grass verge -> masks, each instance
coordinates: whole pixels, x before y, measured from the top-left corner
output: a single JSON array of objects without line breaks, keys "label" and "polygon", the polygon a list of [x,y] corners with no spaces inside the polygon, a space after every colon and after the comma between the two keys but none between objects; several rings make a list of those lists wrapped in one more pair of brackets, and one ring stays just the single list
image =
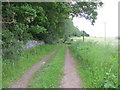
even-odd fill
[{"label": "grass verge", "polygon": [[2,57],[0,55],[0,90],[2,89]]},{"label": "grass verge", "polygon": [[55,45],[43,45],[36,47],[32,48],[28,50],[23,51],[20,56],[20,60],[17,61],[5,60],[2,62],[3,67],[2,76],[3,81],[2,83],[2,87],[5,88],[9,87],[12,83],[19,79],[23,74],[25,72],[35,64],[41,60],[39,59],[41,59],[49,54],[57,48],[57,44]]},{"label": "grass verge", "polygon": [[65,46],[62,46],[60,50],[47,61],[39,70],[39,71],[34,74],[32,79],[29,85],[30,88],[58,88],[60,86],[60,82],[63,75],[63,73],[62,69],[64,65],[65,51]]},{"label": "grass verge", "polygon": [[117,48],[115,48],[111,46],[104,46],[97,44],[93,42],[85,42],[77,43],[78,42],[74,43],[70,46],[70,49],[73,55],[77,60],[78,66],[77,68],[79,73],[83,80],[83,84],[84,88],[117,88],[118,86],[118,57]]}]

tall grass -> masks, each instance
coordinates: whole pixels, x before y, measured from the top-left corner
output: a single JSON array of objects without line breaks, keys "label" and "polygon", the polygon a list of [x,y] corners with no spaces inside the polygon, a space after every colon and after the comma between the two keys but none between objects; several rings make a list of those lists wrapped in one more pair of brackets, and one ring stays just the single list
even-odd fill
[{"label": "tall grass", "polygon": [[0,89],[2,89],[2,56],[0,56]]},{"label": "tall grass", "polygon": [[29,85],[30,88],[58,88],[60,85],[61,79],[63,75],[63,73],[62,69],[64,65],[65,50],[65,46],[61,46],[63,47],[54,55],[41,67],[39,71],[34,74],[32,80],[31,78],[31,83]]},{"label": "tall grass", "polygon": [[118,57],[117,48],[107,45],[109,46],[105,46],[101,45],[91,42],[75,42],[77,43],[73,43],[70,47],[70,49],[74,57],[76,57],[78,63],[78,67],[77,68],[79,73],[83,80],[83,84],[85,88],[114,88],[118,87]]},{"label": "tall grass", "polygon": [[50,53],[54,50],[56,49],[57,45],[57,44],[55,45],[44,45],[32,48],[28,50],[23,51],[20,56],[20,60],[19,61],[5,60],[4,60],[2,64],[3,64],[3,70],[2,74],[3,78],[2,76],[3,81],[2,83],[2,87],[5,88],[9,86],[14,82],[20,78],[23,74],[25,72],[31,67],[38,62],[44,57]]}]

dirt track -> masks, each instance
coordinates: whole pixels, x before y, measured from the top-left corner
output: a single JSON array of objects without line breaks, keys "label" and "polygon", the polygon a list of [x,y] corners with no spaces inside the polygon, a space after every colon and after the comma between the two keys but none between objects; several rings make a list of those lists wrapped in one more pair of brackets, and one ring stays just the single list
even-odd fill
[{"label": "dirt track", "polygon": [[61,85],[60,87],[63,88],[82,88],[82,81],[80,77],[78,75],[76,69],[75,61],[73,57],[71,55],[69,49],[67,49],[66,54],[65,61],[64,70],[64,74],[65,74],[62,80]]},{"label": "dirt track", "polygon": [[[76,69],[76,65],[74,61],[75,61],[71,55],[69,49],[67,48],[65,59],[64,72],[65,75],[64,76],[61,82],[61,86],[59,87],[64,88],[82,88],[82,81],[80,77],[78,75]],[[50,54],[44,58],[38,63],[36,64],[32,67],[25,73],[24,74],[21,78],[21,79],[14,83],[13,84],[13,85],[8,88],[28,88],[28,86],[29,82],[32,77],[33,74],[44,64],[45,64],[46,61],[60,49],[60,45],[57,49]]]},{"label": "dirt track", "polygon": [[25,73],[24,74],[21,78],[21,79],[16,82],[11,86],[8,88],[27,88],[28,86],[28,84],[33,74],[44,64],[45,64],[46,61],[60,49],[60,45],[57,49],[44,58],[38,63],[36,64],[32,67]]}]

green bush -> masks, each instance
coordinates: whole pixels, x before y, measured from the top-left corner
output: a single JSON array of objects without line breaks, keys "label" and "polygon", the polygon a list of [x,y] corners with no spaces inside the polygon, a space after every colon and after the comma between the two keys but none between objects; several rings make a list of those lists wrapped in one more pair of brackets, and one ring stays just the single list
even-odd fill
[{"label": "green bush", "polygon": [[19,42],[15,39],[13,39],[11,43],[13,44],[8,47],[6,47],[2,46],[5,48],[2,49],[3,51],[2,55],[3,53],[3,59],[17,60],[19,59],[19,55],[18,57],[20,51],[23,49],[21,49],[22,47],[21,43],[17,43]]},{"label": "green bush", "polygon": [[18,56],[21,51],[23,48],[23,44],[25,44],[25,42],[31,38],[32,38],[32,35],[26,32],[28,32],[28,26],[26,26],[23,24],[19,23],[15,23],[14,26],[15,26],[13,30],[10,30],[3,28],[2,33],[2,38],[3,44],[2,42],[3,59],[16,60],[20,59],[19,58],[19,56]]},{"label": "green bush", "polygon": [[21,50],[22,45],[20,44],[22,43],[18,42],[18,40],[14,38],[14,34],[10,32],[10,31],[6,29],[7,30],[3,30],[3,35],[2,40],[3,38],[2,48],[2,52],[3,60],[7,59],[14,60],[18,60],[18,55]]}]

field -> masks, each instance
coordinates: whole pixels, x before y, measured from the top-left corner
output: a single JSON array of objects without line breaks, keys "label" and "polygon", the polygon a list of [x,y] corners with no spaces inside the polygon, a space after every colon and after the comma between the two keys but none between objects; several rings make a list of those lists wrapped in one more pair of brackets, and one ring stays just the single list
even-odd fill
[{"label": "field", "polygon": [[2,83],[2,87],[4,88],[8,87],[14,82],[20,78],[23,74],[25,72],[31,67],[38,62],[44,57],[46,56],[56,49],[58,45],[56,44],[54,45],[44,45],[32,48],[26,51],[26,50],[23,51],[20,56],[20,60],[18,61],[13,61],[12,63],[10,59],[9,62],[5,60],[2,62],[3,66],[3,70],[2,75],[3,76],[2,79],[3,79]]},{"label": "field", "polygon": [[84,88],[114,88],[118,87],[118,50],[117,48],[110,45],[107,45],[105,46],[101,44],[93,42],[88,41],[88,42],[79,41],[77,42],[71,43],[73,44],[69,47],[74,57],[75,57],[78,64],[77,69],[79,74],[82,78],[83,80],[83,84]]},{"label": "field", "polygon": [[[102,38],[98,37],[94,38],[96,37],[84,37],[86,39],[83,41],[87,42],[85,41],[90,41],[99,43],[100,44],[105,44],[103,45],[107,44],[106,45],[108,44],[114,46],[118,46],[119,43],[117,42],[120,42],[120,40],[116,39],[108,39],[107,37],[105,41],[105,38],[100,37]],[[72,37],[69,39],[72,39],[76,41],[79,40],[83,40],[83,37]]]}]

